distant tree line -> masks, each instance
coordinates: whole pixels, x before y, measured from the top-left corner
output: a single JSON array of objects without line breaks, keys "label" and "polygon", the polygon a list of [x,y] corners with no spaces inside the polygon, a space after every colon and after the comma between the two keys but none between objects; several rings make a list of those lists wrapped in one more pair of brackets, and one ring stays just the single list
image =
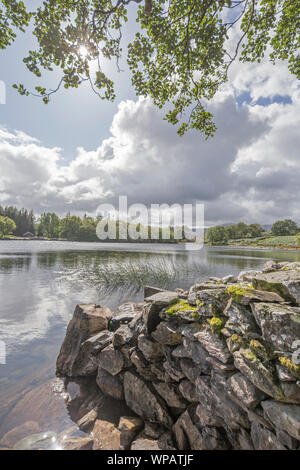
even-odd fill
[{"label": "distant tree line", "polygon": [[[25,208],[20,210],[15,207],[8,206],[4,208],[0,206],[0,237],[13,235],[18,236],[30,235],[53,239],[64,239],[72,241],[81,241],[92,242],[99,241],[96,232],[96,228],[99,221],[102,220],[100,216],[95,218],[85,215],[82,218],[68,213],[65,217],[61,218],[54,212],[43,213],[39,218],[35,217],[33,211],[27,211]],[[177,241],[174,236],[174,229],[170,227],[170,239],[164,239],[162,227],[158,229],[158,240],[152,240],[151,226],[142,226],[138,224],[132,226],[136,231],[145,235],[136,240],[129,236],[127,241],[154,242],[152,241],[171,243],[176,243]],[[124,232],[124,223],[117,221],[116,224],[117,228],[115,241],[124,241],[121,236],[121,228]],[[130,224],[125,224],[125,229],[129,229]]]},{"label": "distant tree line", "polygon": [[[96,232],[97,225],[101,217],[94,218],[86,215],[82,217],[76,216],[69,213],[61,219],[55,212],[43,213],[38,219],[34,214],[32,210],[20,209],[12,206],[0,207],[0,237],[9,235],[22,236],[26,234],[53,239],[64,239],[72,241],[85,241],[90,242],[99,241]],[[271,231],[267,232],[260,224],[254,223],[249,225],[243,222],[226,226],[221,225],[208,228],[205,233],[205,241],[211,244],[227,244],[229,240],[235,240],[251,238],[260,238],[274,236],[279,236],[296,235],[300,245],[300,229],[295,221],[289,219],[276,221],[272,226]],[[158,235],[157,240],[153,240],[151,226],[142,226],[138,224],[133,226],[137,232],[143,234],[138,240],[128,237],[127,241],[160,242],[174,243],[178,242],[174,235],[174,227],[170,227],[170,239],[164,239],[162,228],[158,228]],[[124,223],[117,220],[116,241],[124,241],[121,236],[121,230],[124,230]],[[125,229],[129,229],[131,224],[125,224]]]},{"label": "distant tree line", "polygon": [[222,225],[211,227],[206,230],[205,236],[206,242],[213,244],[227,244],[229,240],[235,240],[251,238],[261,238],[269,236],[281,236],[296,235],[300,230],[296,222],[290,219],[283,220],[278,220],[273,224],[270,232],[266,231],[260,224],[252,224],[248,225],[242,222],[227,226],[222,226]]},{"label": "distant tree line", "polygon": [[35,219],[33,211],[29,211],[25,209],[20,210],[15,207],[10,206],[4,207],[6,208],[0,206],[0,217],[4,218],[8,218],[14,222],[15,226],[11,226],[7,227],[6,232],[4,235],[11,234],[18,236],[23,236],[26,232],[35,233]]},{"label": "distant tree line", "polygon": [[[94,218],[86,215],[82,218],[81,217],[68,214],[64,218],[60,218],[54,213],[44,213],[41,216],[37,225],[37,235],[41,237],[54,238],[61,238],[73,241],[85,241],[90,242],[99,241],[96,231],[97,225],[102,219],[99,217]],[[116,221],[116,233],[113,240],[118,241],[123,241],[154,242],[152,241],[171,243],[176,243],[177,241],[174,236],[174,230],[170,227],[170,239],[163,239],[163,232],[161,228],[158,229],[158,239],[154,241],[151,237],[151,226],[132,225],[137,232],[141,233],[139,240],[131,239],[129,235],[127,240],[122,239],[121,232],[130,228],[130,224],[118,221]],[[109,238],[102,241],[109,241]]]}]

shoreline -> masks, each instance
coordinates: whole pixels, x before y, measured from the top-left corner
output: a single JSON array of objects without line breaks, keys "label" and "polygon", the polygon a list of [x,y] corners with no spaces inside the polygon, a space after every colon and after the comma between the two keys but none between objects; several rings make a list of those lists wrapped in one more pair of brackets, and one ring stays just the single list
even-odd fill
[{"label": "shoreline", "polygon": [[[128,245],[136,243],[147,245],[153,244],[154,245],[162,244],[165,245],[180,245],[181,242],[176,243],[153,242],[131,241],[110,241],[112,240],[106,241],[95,241],[73,240],[60,239],[38,238],[8,237],[1,237],[0,241],[34,241],[57,242],[80,243],[84,243],[105,244],[112,243]],[[212,244],[204,243],[202,247],[221,248],[234,248],[251,249],[264,251],[268,250],[295,251],[300,251],[300,246],[294,246],[276,245],[272,246],[268,245],[264,245],[238,244],[231,244],[233,243],[227,245],[223,244]],[[182,242],[183,243],[189,243],[187,242]]]},{"label": "shoreline", "polygon": [[273,246],[267,245],[259,245],[261,246],[242,244],[243,245],[237,244],[227,244],[229,245],[219,244],[221,245],[204,244],[204,246],[214,247],[223,248],[249,248],[257,250],[277,250],[292,251],[296,251],[300,250],[300,245],[299,247],[295,246],[291,246],[277,245]]}]

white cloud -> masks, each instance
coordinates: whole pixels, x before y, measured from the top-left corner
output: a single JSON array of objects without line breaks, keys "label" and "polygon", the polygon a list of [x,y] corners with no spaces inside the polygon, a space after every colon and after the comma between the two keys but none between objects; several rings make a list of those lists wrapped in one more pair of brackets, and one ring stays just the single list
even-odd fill
[{"label": "white cloud", "polygon": [[[162,120],[162,114],[148,100],[128,101],[121,102],[111,125],[111,137],[105,140],[92,152],[79,147],[73,160],[68,164],[63,163],[62,152],[60,148],[47,148],[37,140],[21,132],[10,132],[0,127],[0,204],[15,204],[33,209],[39,213],[50,209],[64,215],[67,211],[93,213],[101,202],[116,202],[118,195],[127,195],[130,203],[182,203],[196,201],[206,203],[206,222],[232,222],[240,220],[268,223],[279,217],[293,217],[300,223],[299,194],[300,159],[299,154],[300,94],[295,81],[283,63],[278,66],[275,75],[273,67],[269,63],[260,65],[247,64],[233,68],[231,84],[227,85],[210,106],[214,114],[218,129],[215,138],[206,142],[198,132],[191,132],[182,138],[178,137],[174,128]],[[277,95],[290,95],[291,103],[282,104],[274,103],[263,106],[254,103],[260,98],[273,97]],[[252,103],[238,107],[234,97],[246,91],[251,95]]]}]

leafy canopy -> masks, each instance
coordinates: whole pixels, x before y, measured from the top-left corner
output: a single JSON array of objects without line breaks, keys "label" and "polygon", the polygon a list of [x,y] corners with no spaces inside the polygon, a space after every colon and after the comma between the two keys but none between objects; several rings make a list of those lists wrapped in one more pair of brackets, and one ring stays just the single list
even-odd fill
[{"label": "leafy canopy", "polygon": [[13,233],[16,229],[16,225],[14,221],[8,217],[0,216],[0,237],[2,237]]},{"label": "leafy canopy", "polygon": [[[29,70],[39,78],[44,70],[49,71],[57,68],[61,70],[61,79],[54,91],[40,85],[36,86],[34,93],[48,103],[52,94],[58,91],[61,86],[76,88],[87,80],[99,98],[112,101],[115,97],[114,83],[103,70],[103,59],[115,59],[118,70],[122,51],[122,32],[129,15],[135,15],[139,27],[134,39],[128,46],[127,60],[132,77],[132,83],[137,95],[150,97],[159,108],[166,108],[165,119],[177,126],[179,135],[192,128],[202,131],[206,137],[212,136],[216,129],[212,115],[207,109],[207,102],[212,99],[221,85],[227,81],[229,68],[236,59],[246,62],[260,61],[266,54],[274,64],[279,58],[287,61],[290,71],[299,78],[300,74],[299,38],[300,16],[300,0],[79,0],[45,0],[42,5],[34,11],[27,11],[23,2],[14,0],[2,0],[0,14],[0,48],[5,48],[12,43],[18,30],[23,31],[32,20],[33,33],[37,40],[38,48],[30,52],[24,61]],[[23,96],[31,93],[21,84],[15,86]],[[97,72],[93,74],[90,67],[94,60],[97,65]],[[230,30],[237,27],[237,32],[228,41]]]}]

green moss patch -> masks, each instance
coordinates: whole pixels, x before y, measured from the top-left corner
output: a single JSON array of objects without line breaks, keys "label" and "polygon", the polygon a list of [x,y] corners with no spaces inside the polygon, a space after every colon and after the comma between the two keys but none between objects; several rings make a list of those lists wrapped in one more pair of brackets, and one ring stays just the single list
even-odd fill
[{"label": "green moss patch", "polygon": [[240,303],[243,297],[247,296],[251,294],[252,294],[253,287],[251,286],[247,287],[247,288],[240,286],[231,286],[226,289],[226,292],[232,297],[235,302]]},{"label": "green moss patch", "polygon": [[282,356],[278,358],[280,363],[284,367],[293,375],[297,378],[300,378],[300,365],[297,365],[292,362],[292,360],[284,356]]}]

